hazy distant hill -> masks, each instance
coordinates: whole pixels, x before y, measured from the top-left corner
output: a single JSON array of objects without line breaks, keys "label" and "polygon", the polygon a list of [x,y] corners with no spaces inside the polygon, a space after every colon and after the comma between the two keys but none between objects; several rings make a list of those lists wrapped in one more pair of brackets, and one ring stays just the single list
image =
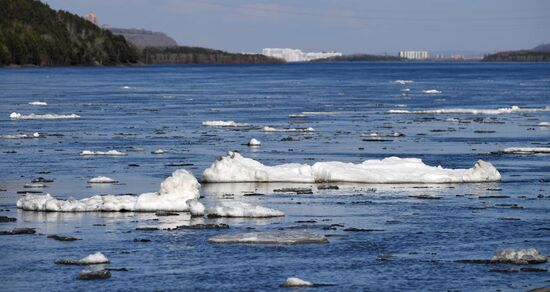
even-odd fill
[{"label": "hazy distant hill", "polygon": [[351,62],[372,61],[401,61],[402,59],[398,57],[394,56],[371,55],[367,54],[351,54],[353,55],[349,55],[337,56],[329,58],[313,60],[310,62]]},{"label": "hazy distant hill", "polygon": [[167,48],[150,47],[144,48],[141,52],[140,60],[146,64],[280,64],[285,63],[283,60],[265,56],[260,54],[245,54],[231,53],[219,50],[196,47],[178,46],[176,47],[165,47]]},{"label": "hazy distant hill", "polygon": [[546,62],[550,61],[550,44],[542,44],[530,50],[524,50],[508,51],[498,52],[494,54],[488,55],[483,58],[483,61],[516,62]]},{"label": "hazy distant hill", "polygon": [[35,0],[0,0],[0,65],[112,65],[138,62],[138,52],[120,36],[115,36],[111,32],[101,29],[92,23],[76,15],[63,11],[57,11],[52,9],[47,5]]},{"label": "hazy distant hill", "polygon": [[128,41],[138,47],[170,47],[178,45],[176,41],[170,37],[163,33],[159,32],[154,32],[142,29],[134,29],[112,28],[108,28],[113,34],[122,36]]},{"label": "hazy distant hill", "polygon": [[550,43],[546,43],[548,44],[542,44],[532,49],[532,51],[550,51]]}]

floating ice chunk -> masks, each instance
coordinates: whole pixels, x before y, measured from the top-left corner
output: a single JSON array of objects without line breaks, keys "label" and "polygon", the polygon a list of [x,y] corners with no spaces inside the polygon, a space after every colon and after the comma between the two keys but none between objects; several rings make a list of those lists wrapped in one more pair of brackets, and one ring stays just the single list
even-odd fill
[{"label": "floating ice chunk", "polygon": [[189,206],[189,211],[191,214],[191,216],[203,216],[205,213],[205,208],[203,204],[202,203],[195,199],[191,200],[188,200],[187,203]]},{"label": "floating ice chunk", "polygon": [[396,80],[392,82],[403,85],[412,83],[415,81],[409,80]]},{"label": "floating ice chunk", "polygon": [[541,254],[538,250],[534,248],[522,249],[515,249],[509,248],[497,251],[491,260],[497,262],[519,264],[524,264],[543,263],[547,261],[547,257]]},{"label": "floating ice chunk", "polygon": [[255,160],[243,157],[238,152],[229,152],[227,156],[222,156],[203,172],[202,180],[206,182],[314,182],[312,171],[310,166],[301,164],[284,164],[276,166],[266,166]]},{"label": "floating ice chunk", "polygon": [[498,151],[492,153],[494,154],[546,154],[550,154],[550,147],[510,147],[512,148],[508,148]]},{"label": "floating ice chunk", "polygon": [[258,140],[254,138],[252,138],[248,143],[247,145],[253,147],[257,147],[261,146],[261,142]]},{"label": "floating ice chunk", "polygon": [[550,122],[541,122],[537,125],[540,127],[550,127]]},{"label": "floating ice chunk", "polygon": [[290,277],[286,279],[286,281],[280,286],[288,288],[297,287],[313,287],[314,285],[312,282],[306,281],[296,277]]},{"label": "floating ice chunk", "polygon": [[410,92],[410,89],[409,88],[405,88],[400,91],[406,92]]},{"label": "floating ice chunk", "polygon": [[35,101],[27,103],[30,105],[37,106],[46,106],[47,104],[47,102],[38,101]]},{"label": "floating ice chunk", "polygon": [[91,270],[85,269],[81,271],[77,277],[78,280],[90,280],[107,279],[111,277],[111,272],[108,270]]},{"label": "floating ice chunk", "polygon": [[257,206],[242,202],[234,201],[228,202],[223,202],[218,206],[210,208],[206,211],[208,217],[237,217],[256,218],[279,217],[284,216],[284,213],[278,210],[273,209],[260,206]]},{"label": "floating ice chunk", "polygon": [[236,127],[247,126],[248,124],[243,123],[239,123],[232,121],[204,121],[206,122],[202,122],[203,127],[204,126],[213,127]]},{"label": "floating ice chunk", "polygon": [[389,110],[388,113],[391,114],[463,114],[486,115],[495,115],[504,114],[519,113],[542,112],[550,112],[550,105],[543,108],[521,108],[518,106],[513,106],[509,108],[487,109],[479,109],[457,108],[442,109],[424,110],[413,111],[405,110]]},{"label": "floating ice chunk", "polygon": [[66,119],[76,119],[80,118],[80,116],[75,114],[64,115],[56,114],[36,114],[32,113],[28,115],[24,115],[20,113],[14,112],[13,111],[10,115],[10,119],[15,120],[45,120]]},{"label": "floating ice chunk", "polygon": [[189,172],[185,170],[177,170],[161,184],[158,193],[145,193],[138,196],[126,195],[115,196],[111,195],[95,196],[78,200],[73,199],[61,200],[53,198],[50,194],[40,195],[28,194],[21,198],[17,202],[17,207],[24,210],[35,211],[83,212],[92,211],[142,211],[146,212],[165,211],[188,211],[189,207],[186,201],[199,198],[199,189],[200,185],[193,175]]},{"label": "floating ice chunk", "polygon": [[162,149],[158,149],[151,152],[153,154],[163,154],[167,153],[167,151]]},{"label": "floating ice chunk", "polygon": [[208,239],[209,242],[214,243],[230,243],[253,244],[299,244],[322,243],[327,243],[329,242],[324,235],[301,231],[283,231],[281,232],[260,232],[238,233],[215,236]]},{"label": "floating ice chunk", "polygon": [[86,182],[90,183],[93,184],[93,183],[102,184],[107,184],[118,183],[118,181],[108,177],[103,176],[100,176],[92,178]]},{"label": "floating ice chunk", "polygon": [[261,131],[266,132],[314,132],[315,130],[315,129],[311,127],[305,128],[277,128],[266,126],[264,127],[263,127]]},{"label": "floating ice chunk", "polygon": [[428,90],[423,90],[422,92],[426,94],[439,94],[443,92],[436,89],[430,89]]},{"label": "floating ice chunk", "polygon": [[121,89],[131,89],[131,87],[129,86],[122,86]]},{"label": "floating ice chunk", "polygon": [[126,156],[127,154],[116,150],[102,151],[93,151],[85,150],[80,153],[81,156]]},{"label": "floating ice chunk", "polygon": [[291,163],[274,166],[267,166],[250,158],[246,158],[235,152],[229,152],[227,156],[221,157],[205,170],[201,179],[205,182],[302,182],[306,183],[319,182],[344,182],[367,183],[451,183],[499,181],[502,177],[495,167],[490,163],[480,160],[470,169],[446,169],[439,166],[435,167],[424,164],[421,159],[391,157],[380,160],[367,160],[359,164],[339,162],[318,162],[312,165]]},{"label": "floating ice chunk", "polygon": [[5,139],[23,139],[36,138],[40,138],[44,137],[40,135],[40,134],[36,132],[32,134],[12,134],[0,135],[0,138]]},{"label": "floating ice chunk", "polygon": [[56,264],[75,265],[86,265],[103,264],[110,263],[110,261],[105,255],[100,252],[95,252],[97,253],[91,254],[81,259],[59,259],[55,261]]},{"label": "floating ice chunk", "polygon": [[303,112],[300,114],[307,116],[325,116],[336,115],[341,114],[341,112]]}]

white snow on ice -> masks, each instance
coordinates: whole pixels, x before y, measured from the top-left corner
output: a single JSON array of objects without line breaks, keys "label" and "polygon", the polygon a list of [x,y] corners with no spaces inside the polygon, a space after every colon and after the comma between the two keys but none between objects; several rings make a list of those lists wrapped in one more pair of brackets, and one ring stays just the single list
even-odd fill
[{"label": "white snow on ice", "polygon": [[20,113],[14,112],[13,111],[10,115],[10,119],[15,120],[46,120],[67,119],[76,119],[80,118],[80,116],[75,114],[64,115],[56,114],[36,114],[32,113],[27,115],[24,115]]},{"label": "white snow on ice", "polygon": [[443,92],[436,89],[430,89],[428,90],[423,90],[422,92],[426,94],[439,94]]},{"label": "white snow on ice", "polygon": [[311,287],[315,285],[312,282],[306,281],[296,277],[290,277],[286,279],[286,281],[280,286],[285,287]]},{"label": "white snow on ice", "polygon": [[359,164],[339,162],[318,162],[312,165],[292,163],[273,166],[267,166],[255,160],[243,157],[240,153],[230,151],[227,155],[219,158],[208,168],[204,172],[202,178],[203,182],[301,182],[305,183],[322,182],[386,183],[454,183],[499,181],[502,177],[495,167],[490,163],[480,160],[471,169],[446,169],[439,166],[429,166],[423,163],[421,159],[391,157],[380,160],[367,160]]},{"label": "white snow on ice", "polygon": [[248,126],[248,124],[242,123],[238,123],[234,121],[204,121],[206,122],[202,122],[203,127],[204,126],[213,127],[237,127]]},{"label": "white snow on ice", "polygon": [[252,138],[248,143],[247,145],[253,147],[257,147],[261,146],[261,142],[258,140],[254,138]]},{"label": "white snow on ice", "polygon": [[494,153],[509,154],[529,154],[546,153],[550,154],[550,147],[509,147],[511,148],[506,148],[502,150],[496,152]]},{"label": "white snow on ice", "polygon": [[547,257],[541,254],[538,250],[534,248],[522,249],[515,249],[510,248],[497,251],[495,255],[492,259],[494,261],[500,261],[505,262],[518,263],[523,264],[521,263],[536,262],[547,262]]},{"label": "white snow on ice", "polygon": [[210,208],[206,210],[207,215],[211,216],[212,215],[218,217],[235,217],[256,218],[279,217],[284,216],[284,213],[278,210],[273,209],[269,208],[236,201],[230,201],[226,202],[222,202],[217,206]]},{"label": "white snow on ice", "polygon": [[126,156],[127,154],[116,150],[102,151],[93,151],[85,150],[80,153],[80,156]]},{"label": "white snow on ice", "polygon": [[0,138],[5,139],[22,139],[35,138],[39,138],[44,137],[39,134],[39,133],[36,132],[32,134],[10,134],[0,135]]},{"label": "white snow on ice", "polygon": [[413,111],[405,110],[389,110],[388,113],[391,114],[469,114],[490,115],[494,115],[516,113],[544,112],[550,112],[550,105],[543,108],[521,108],[518,106],[513,106],[509,108],[487,109],[479,109],[457,108],[442,109],[424,110]]},{"label": "white snow on ice", "polygon": [[46,106],[47,104],[47,102],[37,101],[33,101],[28,103],[29,105],[38,106]]},{"label": "white snow on ice", "polygon": [[396,80],[392,82],[395,83],[403,85],[412,83],[415,81],[409,80]]},{"label": "white snow on ice", "polygon": [[78,200],[74,199],[61,200],[53,198],[50,194],[42,195],[28,194],[21,198],[17,202],[17,207],[24,210],[35,211],[83,212],[92,211],[142,211],[146,212],[163,211],[189,211],[189,206],[186,201],[199,198],[199,189],[200,185],[194,176],[189,172],[185,170],[176,170],[173,174],[161,183],[159,191],[155,193],[144,193],[138,196],[126,195],[116,196],[112,195],[94,196]]},{"label": "white snow on ice", "polygon": [[118,181],[108,177],[102,176],[97,176],[99,177],[95,177],[88,180],[87,183],[90,183],[95,184],[93,183],[103,184],[118,183]]}]

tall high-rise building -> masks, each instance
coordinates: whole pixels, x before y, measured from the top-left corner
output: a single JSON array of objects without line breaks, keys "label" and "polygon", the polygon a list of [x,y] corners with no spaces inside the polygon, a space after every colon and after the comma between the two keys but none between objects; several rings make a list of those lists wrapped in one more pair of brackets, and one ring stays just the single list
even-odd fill
[{"label": "tall high-rise building", "polygon": [[428,59],[429,55],[429,52],[427,51],[400,51],[399,53],[399,57],[402,58],[419,60],[423,60]]},{"label": "tall high-rise building", "polygon": [[84,17],[85,19],[95,24],[96,25],[98,25],[98,21],[97,16],[96,14],[92,12],[89,12],[84,15]]}]

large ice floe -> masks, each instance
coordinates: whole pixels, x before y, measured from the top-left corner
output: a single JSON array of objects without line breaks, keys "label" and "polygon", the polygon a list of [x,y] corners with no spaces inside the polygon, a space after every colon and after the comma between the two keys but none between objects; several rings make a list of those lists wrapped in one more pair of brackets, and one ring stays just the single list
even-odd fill
[{"label": "large ice floe", "polygon": [[235,217],[258,218],[279,217],[284,216],[284,213],[278,210],[273,209],[269,208],[236,201],[229,201],[227,202],[222,202],[217,206],[210,208],[206,209],[207,216],[211,218],[214,217]]},{"label": "large ice floe", "polygon": [[257,232],[239,233],[220,235],[208,238],[208,241],[212,243],[230,243],[253,244],[299,244],[322,243],[327,243],[329,242],[324,235],[303,231],[282,231],[280,232]]},{"label": "large ice floe", "polygon": [[457,114],[492,115],[504,114],[519,113],[546,112],[550,112],[550,105],[543,108],[522,108],[518,106],[513,106],[509,108],[487,109],[481,109],[459,108],[438,109],[426,110],[411,111],[407,110],[389,110],[388,113],[391,114]]},{"label": "large ice floe", "polygon": [[505,149],[493,152],[493,154],[550,154],[550,147],[511,147],[509,148],[505,148]]},{"label": "large ice floe", "polygon": [[367,160],[359,164],[339,162],[318,162],[312,165],[294,163],[271,166],[267,166],[255,160],[247,158],[236,152],[229,152],[226,156],[222,156],[204,171],[202,178],[203,182],[294,182],[299,183],[332,182],[379,183],[451,183],[499,181],[501,176],[497,169],[490,163],[480,160],[470,169],[446,169],[439,166],[429,166],[423,163],[421,159],[391,157],[379,160]]},{"label": "large ice floe", "polygon": [[198,199],[200,185],[194,176],[189,172],[185,170],[176,170],[173,174],[161,183],[159,191],[154,193],[144,193],[138,196],[126,195],[99,195],[78,200],[74,199],[63,200],[54,198],[49,194],[44,195],[28,194],[21,198],[17,202],[17,207],[24,210],[35,211],[83,212],[100,211],[140,211],[144,212],[165,211],[189,211],[188,200]]},{"label": "large ice floe", "polygon": [[290,277],[286,279],[286,280],[282,285],[281,283],[281,287],[290,288],[309,287],[313,287],[314,285],[314,283],[295,277]]},{"label": "large ice floe", "polygon": [[14,112],[13,111],[10,115],[10,119],[15,120],[46,120],[67,119],[76,119],[80,118],[80,116],[75,114],[67,114],[69,115],[61,114],[35,114],[33,113],[26,115],[20,113]]}]

